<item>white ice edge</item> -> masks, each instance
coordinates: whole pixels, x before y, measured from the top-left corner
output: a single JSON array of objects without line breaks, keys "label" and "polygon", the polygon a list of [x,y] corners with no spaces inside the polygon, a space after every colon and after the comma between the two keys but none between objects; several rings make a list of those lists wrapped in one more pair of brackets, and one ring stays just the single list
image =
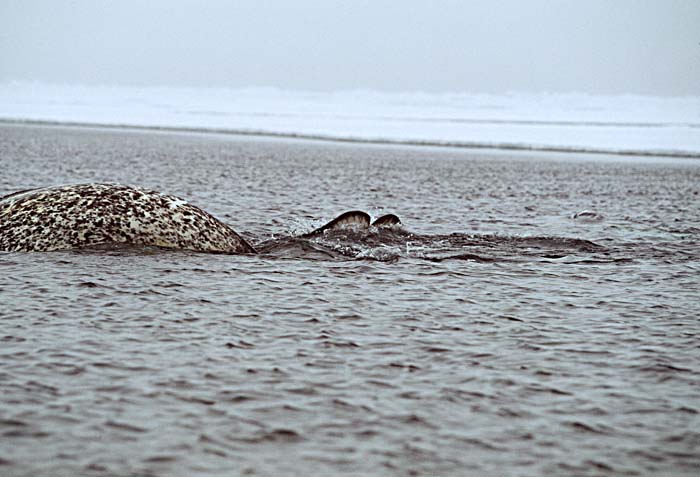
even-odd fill
[{"label": "white ice edge", "polygon": [[14,82],[0,85],[0,117],[4,120],[181,129],[347,141],[467,147],[665,155],[700,157],[700,97],[596,96],[577,94],[518,94],[498,95],[354,92],[320,93],[285,91],[267,88],[237,89],[74,86]]}]

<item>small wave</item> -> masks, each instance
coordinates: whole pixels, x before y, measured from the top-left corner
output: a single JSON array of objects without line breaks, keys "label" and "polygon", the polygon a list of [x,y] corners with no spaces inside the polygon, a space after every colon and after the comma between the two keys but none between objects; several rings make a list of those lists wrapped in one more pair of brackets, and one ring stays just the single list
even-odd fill
[{"label": "small wave", "polygon": [[461,260],[472,261],[482,263],[494,262],[496,259],[489,257],[483,257],[475,254],[469,253],[460,253],[453,255],[437,256],[433,256],[423,257],[427,260],[434,262],[441,262],[447,260]]},{"label": "small wave", "polygon": [[590,223],[601,222],[605,219],[603,215],[594,211],[584,210],[585,211],[578,212],[572,215],[572,219],[582,223]]},{"label": "small wave", "polygon": [[240,439],[253,443],[272,442],[293,443],[303,441],[304,439],[299,433],[291,429],[279,428],[281,429],[276,429],[259,433],[258,436]]},{"label": "small wave", "polygon": [[124,431],[139,433],[143,433],[147,431],[146,428],[126,423],[109,420],[103,424],[108,427]]}]

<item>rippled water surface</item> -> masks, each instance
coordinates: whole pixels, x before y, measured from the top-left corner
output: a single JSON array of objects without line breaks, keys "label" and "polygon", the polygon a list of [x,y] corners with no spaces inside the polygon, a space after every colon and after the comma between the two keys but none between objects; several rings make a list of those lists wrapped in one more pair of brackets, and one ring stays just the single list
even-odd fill
[{"label": "rippled water surface", "polygon": [[[0,126],[0,194],[54,184],[103,181],[145,186],[187,198],[227,222],[263,251],[259,256],[229,256],[149,249],[114,249],[43,253],[0,253],[0,476],[454,475],[697,475],[700,471],[700,293],[700,161],[529,154],[511,155],[443,149],[364,146],[214,136],[11,126]],[[403,230],[336,233],[311,240],[295,237],[350,209],[399,214]],[[575,219],[571,216],[586,209],[598,216]]]}]

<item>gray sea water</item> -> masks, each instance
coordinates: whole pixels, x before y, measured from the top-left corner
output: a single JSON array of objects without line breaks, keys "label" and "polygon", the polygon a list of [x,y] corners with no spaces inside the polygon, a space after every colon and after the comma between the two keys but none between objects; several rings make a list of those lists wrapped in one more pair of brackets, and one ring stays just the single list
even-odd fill
[{"label": "gray sea water", "polygon": [[[263,251],[260,255],[232,256],[152,249],[114,249],[43,253],[0,253],[0,476],[460,475],[696,476],[700,471],[700,160],[526,153],[512,154],[451,149],[375,146],[211,135],[0,125],[0,195],[46,185],[101,181],[144,186],[183,197],[227,222]],[[401,216],[403,230],[336,233],[311,240],[297,236],[352,208]],[[584,219],[571,217],[586,209],[598,215]]]}]

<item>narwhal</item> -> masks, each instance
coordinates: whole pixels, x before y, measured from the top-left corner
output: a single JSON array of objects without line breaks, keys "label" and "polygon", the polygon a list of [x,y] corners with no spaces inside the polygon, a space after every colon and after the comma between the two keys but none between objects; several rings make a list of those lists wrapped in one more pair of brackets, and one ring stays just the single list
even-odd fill
[{"label": "narwhal", "polygon": [[[242,254],[256,253],[255,248],[228,225],[200,208],[178,197],[138,187],[104,183],[90,183],[49,187],[20,191],[0,198],[0,251],[59,251],[109,244],[145,245],[213,253]],[[370,227],[370,215],[361,211],[348,211],[304,236],[313,237],[328,231],[350,226],[362,229]],[[378,218],[371,225],[377,227],[395,226],[401,223],[397,215],[389,214]]]}]

